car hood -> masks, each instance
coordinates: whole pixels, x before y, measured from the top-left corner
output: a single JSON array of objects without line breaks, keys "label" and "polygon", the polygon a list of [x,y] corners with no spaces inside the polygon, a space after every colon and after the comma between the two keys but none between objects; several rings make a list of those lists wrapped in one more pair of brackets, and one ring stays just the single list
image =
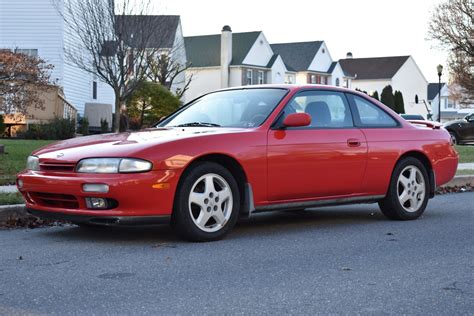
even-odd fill
[{"label": "car hood", "polygon": [[243,132],[247,129],[229,128],[185,127],[187,128],[160,128],[144,130],[136,132],[130,132],[98,135],[79,137],[57,142],[41,148],[32,153],[38,157],[43,161],[51,161],[58,160],[62,162],[76,162],[81,159],[91,157],[130,157],[144,149],[161,144],[165,143],[193,137],[202,137],[220,134]]}]

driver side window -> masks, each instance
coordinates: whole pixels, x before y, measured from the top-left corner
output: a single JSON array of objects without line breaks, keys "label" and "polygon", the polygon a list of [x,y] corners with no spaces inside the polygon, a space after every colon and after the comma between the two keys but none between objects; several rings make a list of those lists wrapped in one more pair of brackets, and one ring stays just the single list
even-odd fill
[{"label": "driver side window", "polygon": [[354,126],[349,105],[344,94],[333,91],[305,91],[297,94],[285,107],[282,120],[288,115],[294,113],[308,113],[311,117],[311,124],[307,128],[350,128]]}]

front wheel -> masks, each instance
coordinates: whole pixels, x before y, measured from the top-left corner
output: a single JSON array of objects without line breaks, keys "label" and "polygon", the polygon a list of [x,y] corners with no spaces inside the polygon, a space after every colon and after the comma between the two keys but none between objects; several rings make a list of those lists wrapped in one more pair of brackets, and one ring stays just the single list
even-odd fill
[{"label": "front wheel", "polygon": [[459,142],[457,137],[455,133],[454,132],[450,132],[450,134],[451,140],[454,145],[458,145]]},{"label": "front wheel", "polygon": [[384,215],[391,219],[400,220],[410,220],[415,219],[422,215],[427,205],[429,197],[429,181],[428,174],[425,167],[418,159],[411,157],[407,157],[400,161],[396,166],[393,172],[387,196],[383,200],[379,202],[379,207]]},{"label": "front wheel", "polygon": [[203,162],[197,164],[183,174],[183,180],[177,191],[172,221],[173,225],[179,234],[184,238],[191,241],[207,241],[218,240],[225,236],[237,221],[240,208],[240,196],[237,184],[231,173],[225,168],[218,164],[210,162]]}]

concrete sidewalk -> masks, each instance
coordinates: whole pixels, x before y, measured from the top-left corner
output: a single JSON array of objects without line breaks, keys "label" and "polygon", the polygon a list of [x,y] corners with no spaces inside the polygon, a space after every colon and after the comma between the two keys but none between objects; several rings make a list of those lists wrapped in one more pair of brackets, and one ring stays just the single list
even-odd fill
[{"label": "concrete sidewalk", "polygon": [[470,170],[474,169],[474,163],[459,163],[458,166],[458,170]]}]

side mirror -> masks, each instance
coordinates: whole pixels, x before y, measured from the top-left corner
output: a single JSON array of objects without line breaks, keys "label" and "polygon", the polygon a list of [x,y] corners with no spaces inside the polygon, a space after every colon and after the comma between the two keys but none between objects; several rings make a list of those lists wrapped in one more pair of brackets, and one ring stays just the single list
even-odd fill
[{"label": "side mirror", "polygon": [[283,127],[300,127],[307,126],[311,124],[311,117],[309,114],[305,113],[291,113],[293,114],[289,114],[284,120],[283,123]]}]

